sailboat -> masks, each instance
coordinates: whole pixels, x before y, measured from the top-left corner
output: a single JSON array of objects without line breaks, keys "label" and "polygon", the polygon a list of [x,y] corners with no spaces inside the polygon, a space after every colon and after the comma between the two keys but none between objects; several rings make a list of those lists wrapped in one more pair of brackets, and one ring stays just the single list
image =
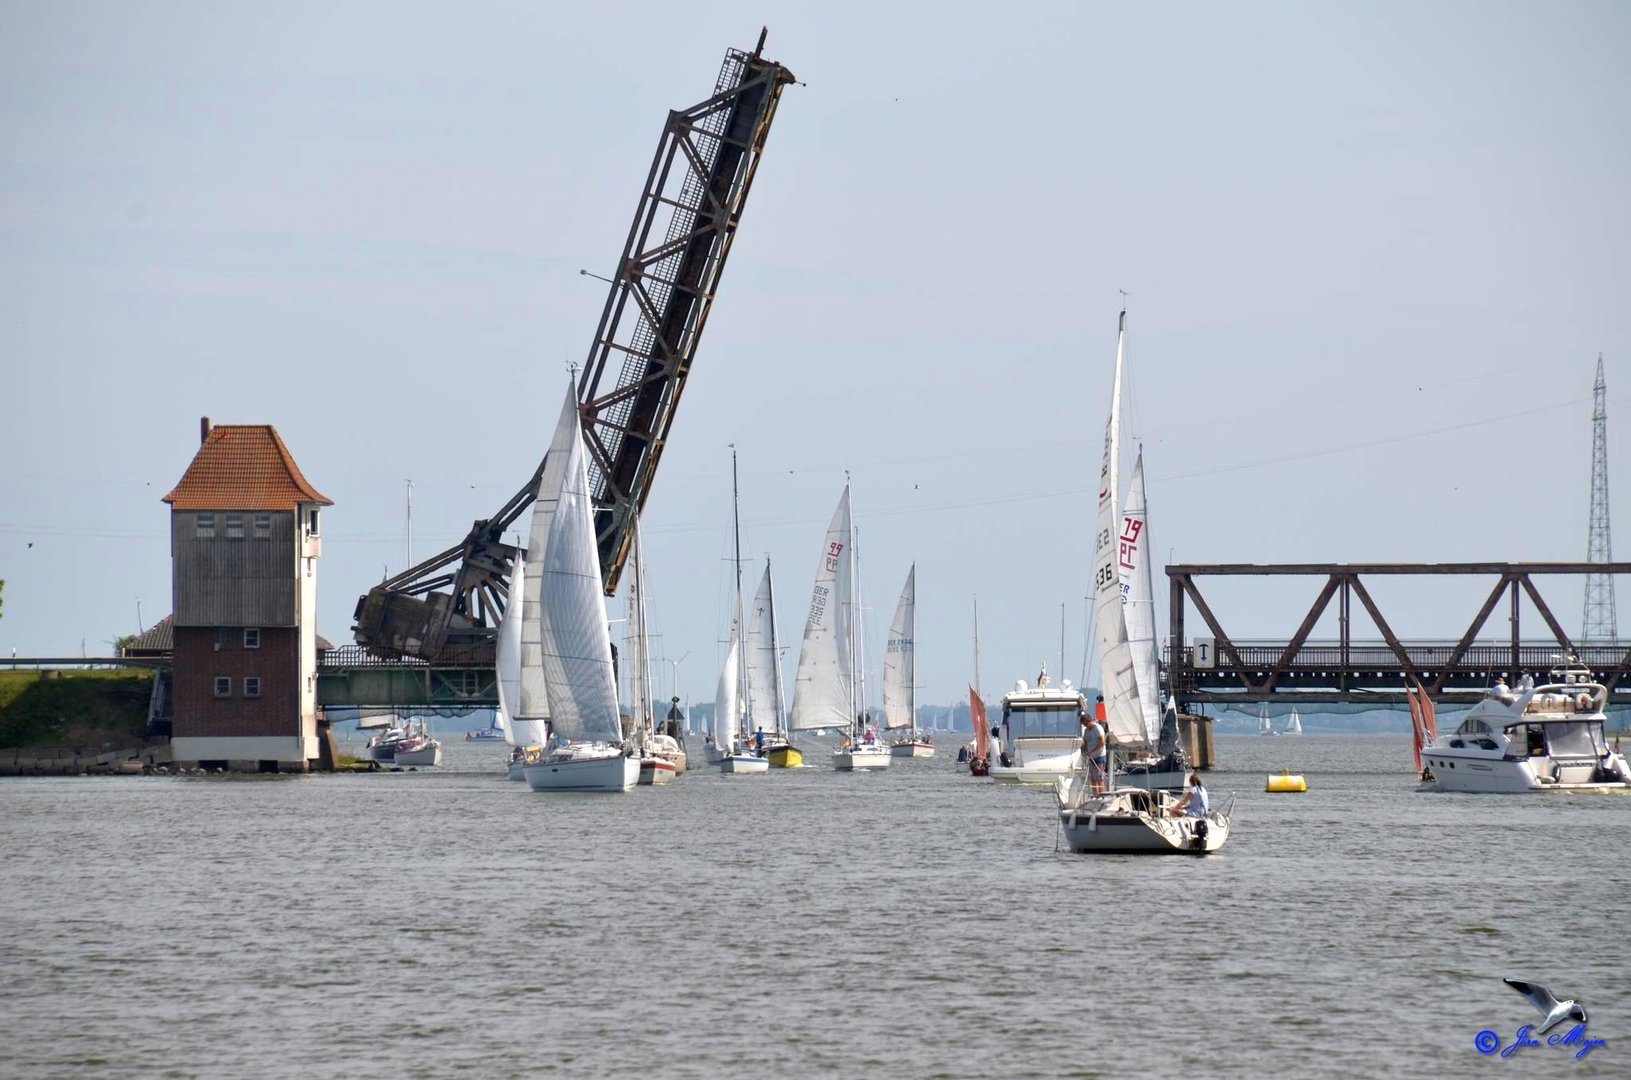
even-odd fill
[{"label": "sailboat", "polygon": [[991,761],[995,759],[997,741],[990,728],[985,706],[979,689],[980,677],[980,647],[978,623],[978,605],[976,596],[974,603],[973,636],[974,680],[969,689],[972,737],[970,745],[969,768],[971,775],[978,777],[989,775]]},{"label": "sailboat", "polygon": [[[618,792],[630,790],[639,780],[639,760],[623,747],[615,678],[575,389],[570,385],[548,457],[563,459],[559,486],[535,507],[550,513],[542,563],[531,562],[539,582],[540,610],[538,641],[552,733],[549,747],[537,762],[523,768],[533,791]],[[523,691],[527,673],[523,665]]]},{"label": "sailboat", "polygon": [[495,725],[501,729],[502,736],[512,750],[508,766],[508,779],[524,782],[525,746],[517,743],[515,718],[521,701],[521,644],[526,573],[524,553],[517,556],[509,588],[508,599],[498,628],[495,653],[496,682],[499,701],[495,714]]},{"label": "sailboat", "polygon": [[777,636],[771,567],[767,558],[764,572],[754,599],[747,637],[745,682],[748,696],[748,714],[756,725],[755,740],[763,730],[763,743],[758,752],[775,768],[796,768],[802,766],[803,752],[789,740],[783,701],[779,643]]},{"label": "sailboat", "polygon": [[1281,734],[1273,728],[1272,722],[1268,714],[1268,708],[1267,703],[1263,703],[1260,707],[1258,734],[1267,736]]},{"label": "sailboat", "polygon": [[847,732],[834,754],[835,769],[848,770],[887,767],[891,756],[881,744],[866,742],[867,730],[858,699],[856,645],[854,627],[856,616],[853,535],[850,513],[850,490],[847,484],[828,529],[817,570],[796,675],[790,727],[795,731],[839,728]]},{"label": "sailboat", "polygon": [[[1229,813],[1221,809],[1202,816],[1170,817],[1172,799],[1166,789],[1183,783],[1182,761],[1175,748],[1159,759],[1154,751],[1168,749],[1160,738],[1161,718],[1154,640],[1152,562],[1141,452],[1134,466],[1123,514],[1119,496],[1120,402],[1124,367],[1126,311],[1119,315],[1112,399],[1104,437],[1093,575],[1098,652],[1111,746],[1108,783],[1096,794],[1080,770],[1056,782],[1060,822],[1071,849],[1080,852],[1208,852],[1221,846],[1228,836]],[[1128,764],[1127,772],[1117,778],[1118,757]]]},{"label": "sailboat", "polygon": [[1295,707],[1293,706],[1285,733],[1289,735],[1300,735],[1303,733],[1300,719]]},{"label": "sailboat", "polygon": [[648,640],[645,613],[645,586],[642,544],[638,517],[632,529],[630,556],[631,570],[626,627],[630,682],[631,724],[634,739],[640,750],[638,783],[644,786],[670,783],[684,768],[684,752],[673,738],[656,732],[651,706]]},{"label": "sailboat", "polygon": [[915,562],[910,569],[898,603],[887,641],[883,672],[883,696],[885,728],[892,729],[910,728],[907,736],[894,742],[890,748],[891,756],[901,758],[932,758],[935,750],[933,743],[917,726],[915,692]]},{"label": "sailboat", "polygon": [[768,772],[769,761],[756,752],[758,747],[750,743],[749,729],[756,723],[752,717],[753,703],[748,684],[748,664],[744,663],[742,633],[744,628],[741,586],[741,561],[736,449],[732,444],[733,516],[735,598],[729,649],[716,694],[714,751],[723,772],[731,774],[762,774]]}]

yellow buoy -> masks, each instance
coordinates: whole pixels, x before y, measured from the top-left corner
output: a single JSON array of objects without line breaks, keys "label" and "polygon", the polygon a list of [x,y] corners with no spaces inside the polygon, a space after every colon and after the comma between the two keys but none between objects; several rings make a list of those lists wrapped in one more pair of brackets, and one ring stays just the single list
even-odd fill
[{"label": "yellow buoy", "polygon": [[1265,787],[1265,792],[1274,793],[1301,793],[1307,791],[1307,785],[1303,775],[1286,772],[1278,775],[1272,774],[1268,776]]}]

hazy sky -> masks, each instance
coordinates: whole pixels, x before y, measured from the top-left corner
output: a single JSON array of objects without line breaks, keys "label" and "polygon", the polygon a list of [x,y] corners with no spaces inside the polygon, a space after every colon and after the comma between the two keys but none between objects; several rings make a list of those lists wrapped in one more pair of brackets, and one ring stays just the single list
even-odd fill
[{"label": "hazy sky", "polygon": [[[546,448],[568,365],[586,357],[606,288],[577,271],[608,272],[620,251],[666,112],[707,97],[726,46],[751,48],[758,33],[805,84],[788,88],[651,497],[645,526],[657,650],[681,662],[682,693],[711,700],[729,605],[729,449],[740,447],[744,548],[776,561],[783,639],[796,645],[824,530],[849,469],[876,647],[910,562],[918,562],[920,701],[951,701],[971,678],[971,603],[978,593],[986,691],[1057,664],[1061,604],[1068,624],[1067,675],[1079,676],[1096,478],[1121,288],[1130,292],[1130,429],[1145,442],[1155,549],[1185,562],[1564,560],[1586,555],[1592,367],[1605,354],[1610,389],[1610,477],[1625,478],[1631,426],[1630,8],[1622,4],[945,4],[929,19],[922,4],[112,4],[0,3],[0,350],[7,404],[0,430],[0,648],[36,655],[90,652],[169,611],[167,492],[197,450],[197,421],[275,424],[311,481],[331,498],[320,577],[320,632],[345,643],[357,596],[404,563],[404,480],[414,480],[416,559],[451,544],[522,486]],[[1406,636],[1457,636],[1491,585],[1377,585],[1383,609]],[[1207,591],[1237,637],[1289,635],[1321,582]],[[1579,629],[1578,581],[1547,595],[1566,625]]]}]

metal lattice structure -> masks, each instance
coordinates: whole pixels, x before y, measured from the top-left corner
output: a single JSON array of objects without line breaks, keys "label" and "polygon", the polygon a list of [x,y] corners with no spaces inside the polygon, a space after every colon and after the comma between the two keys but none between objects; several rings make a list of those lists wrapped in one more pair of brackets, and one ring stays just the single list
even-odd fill
[{"label": "metal lattice structure", "polygon": [[[1606,436],[1606,384],[1601,353],[1598,359],[1594,388],[1592,468],[1587,563],[1612,563]],[[1617,620],[1613,577],[1606,573],[1592,573],[1586,577],[1582,638],[1582,642],[1617,643]]]},{"label": "metal lattice structure", "polygon": [[[729,49],[710,97],[668,116],[591,346],[579,388],[579,411],[588,453],[603,583],[608,594],[615,592],[636,517],[643,507],[725,265],[783,88],[795,78],[785,66],[762,58],[763,32],[753,53]],[[529,482],[490,519],[476,521],[463,542],[376,586],[357,603],[354,631],[356,642],[382,654],[434,659],[475,648],[490,660],[494,636],[506,603],[517,550],[501,537],[534,502],[544,467],[541,462]]]}]

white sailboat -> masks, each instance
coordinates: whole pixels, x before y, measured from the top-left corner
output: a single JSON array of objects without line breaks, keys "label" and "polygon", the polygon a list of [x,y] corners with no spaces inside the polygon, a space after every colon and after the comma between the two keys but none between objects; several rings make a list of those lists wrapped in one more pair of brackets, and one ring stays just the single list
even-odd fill
[{"label": "white sailboat", "polygon": [[748,629],[746,655],[746,684],[749,701],[748,711],[757,726],[765,731],[760,755],[776,768],[794,768],[802,766],[802,751],[790,741],[783,701],[779,643],[777,635],[771,567],[767,558],[764,572],[754,599]]},{"label": "white sailboat", "polygon": [[934,756],[935,746],[916,724],[915,676],[915,562],[910,569],[900,597],[887,640],[883,671],[883,704],[886,730],[909,729],[908,734],[891,745],[891,756],[901,758],[926,758]]},{"label": "white sailboat", "polygon": [[850,491],[847,484],[828,530],[817,571],[797,669],[790,725],[795,732],[838,728],[848,733],[834,753],[834,766],[841,770],[887,767],[891,758],[883,745],[865,743],[865,722],[859,708],[855,675],[857,663],[854,627],[856,616],[853,541],[850,512]]},{"label": "white sailboat", "polygon": [[[537,792],[625,792],[637,784],[640,761],[623,747],[615,678],[575,390],[570,386],[548,457],[563,459],[559,486],[534,508],[549,515],[542,561],[529,562],[539,582],[538,648],[552,734],[546,753],[523,769],[530,787]],[[523,693],[526,689],[526,631],[523,627]]]},{"label": "white sailboat", "polygon": [[744,660],[742,637],[744,625],[741,585],[741,559],[736,449],[732,444],[734,576],[735,594],[729,651],[716,695],[714,746],[722,772],[729,774],[762,774],[768,772],[770,762],[758,753],[750,732],[758,722],[753,717],[753,701],[748,681],[749,662]]},{"label": "white sailboat", "polygon": [[[1098,650],[1111,746],[1110,773],[1102,793],[1093,793],[1088,778],[1078,771],[1056,783],[1060,821],[1071,849],[1081,852],[1208,852],[1222,845],[1228,836],[1229,814],[1213,810],[1202,816],[1171,817],[1165,789],[1183,783],[1182,761],[1175,752],[1157,759],[1161,715],[1154,643],[1152,562],[1141,454],[1134,467],[1124,511],[1119,504],[1120,403],[1125,361],[1125,310],[1119,316],[1113,393],[1102,453],[1093,583]],[[1118,757],[1126,761],[1132,773],[1117,776]]]},{"label": "white sailboat", "polygon": [[495,662],[497,690],[499,701],[496,716],[505,741],[512,749],[507,774],[510,780],[524,781],[525,745],[517,742],[515,717],[519,709],[521,698],[521,644],[526,573],[524,553],[516,558],[509,589],[508,599],[497,633]]},{"label": "white sailboat", "polygon": [[1303,733],[1299,715],[1296,710],[1295,706],[1293,706],[1285,733],[1291,735],[1300,735]]}]

